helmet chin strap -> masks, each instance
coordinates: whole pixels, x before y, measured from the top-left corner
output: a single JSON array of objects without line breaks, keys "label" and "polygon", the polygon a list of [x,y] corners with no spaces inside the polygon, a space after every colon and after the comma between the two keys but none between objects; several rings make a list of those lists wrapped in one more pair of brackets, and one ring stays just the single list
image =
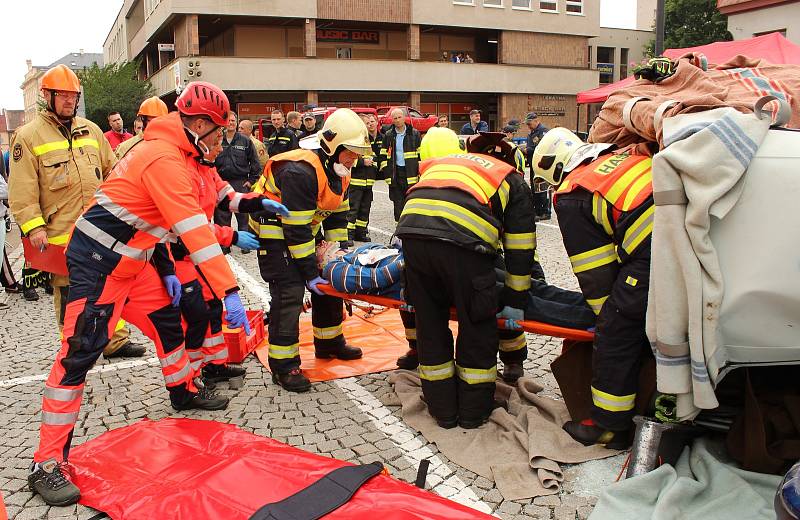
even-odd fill
[{"label": "helmet chin strap", "polygon": [[197,149],[203,156],[210,155],[211,151],[208,147],[202,140],[203,139],[214,132],[218,129],[216,127],[201,136],[190,129],[184,125],[184,130],[190,135],[193,140],[193,144]]}]

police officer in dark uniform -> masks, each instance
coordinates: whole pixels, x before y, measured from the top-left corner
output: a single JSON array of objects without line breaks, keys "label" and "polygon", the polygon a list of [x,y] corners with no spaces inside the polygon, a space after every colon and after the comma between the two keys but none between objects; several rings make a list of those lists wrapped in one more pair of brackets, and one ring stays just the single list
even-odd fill
[{"label": "police officer in dark uniform", "polygon": [[[541,180],[534,182],[533,172],[531,170],[530,182],[534,197],[534,207],[537,220],[546,220],[551,218],[551,206],[549,192],[549,186]],[[531,161],[536,147],[549,128],[540,122],[536,113],[531,112],[526,115],[525,120],[530,132],[527,138],[526,147],[526,154],[527,164],[532,165]]]}]

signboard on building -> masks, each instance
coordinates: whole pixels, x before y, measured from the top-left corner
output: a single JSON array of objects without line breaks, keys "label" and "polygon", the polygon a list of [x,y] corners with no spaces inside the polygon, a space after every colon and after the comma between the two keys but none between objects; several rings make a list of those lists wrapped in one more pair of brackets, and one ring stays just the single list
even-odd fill
[{"label": "signboard on building", "polygon": [[174,44],[163,43],[159,43],[157,46],[159,52],[174,52]]},{"label": "signboard on building", "polygon": [[602,74],[608,74],[613,75],[614,71],[614,64],[612,63],[597,63],[596,66],[597,70]]},{"label": "signboard on building", "polygon": [[237,103],[237,111],[240,118],[247,118],[251,116],[269,116],[273,110],[281,110],[285,113],[296,110],[297,105],[302,106],[301,102],[297,104],[293,103]]},{"label": "signboard on building", "polygon": [[567,100],[566,96],[560,95],[538,95],[536,96],[529,96],[529,109],[534,112],[539,116],[562,117],[566,115],[566,106]]},{"label": "signboard on building", "polygon": [[338,42],[349,43],[372,44],[380,44],[380,33],[376,31],[350,30],[334,29],[317,29],[316,34],[316,38],[318,42]]}]

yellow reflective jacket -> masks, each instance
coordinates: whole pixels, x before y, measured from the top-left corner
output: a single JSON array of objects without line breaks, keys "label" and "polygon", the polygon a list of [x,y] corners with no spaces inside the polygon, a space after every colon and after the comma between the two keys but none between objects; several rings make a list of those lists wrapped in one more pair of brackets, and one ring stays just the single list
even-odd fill
[{"label": "yellow reflective jacket", "polygon": [[12,214],[24,234],[28,234],[35,229],[44,225],[50,244],[65,245],[72,227],[85,208],[91,201],[96,190],[116,162],[114,152],[99,127],[87,119],[74,117],[70,130],[59,122],[55,115],[48,111],[42,111],[37,114],[34,120],[19,128],[12,139],[10,146],[9,200]]}]

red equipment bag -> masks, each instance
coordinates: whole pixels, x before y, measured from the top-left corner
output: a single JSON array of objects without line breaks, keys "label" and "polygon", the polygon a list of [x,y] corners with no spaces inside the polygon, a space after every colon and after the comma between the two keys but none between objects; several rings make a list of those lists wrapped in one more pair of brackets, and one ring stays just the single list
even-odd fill
[{"label": "red equipment bag", "polygon": [[[81,504],[104,512],[114,519],[190,519],[207,518],[232,520],[249,518],[264,505],[281,501],[307,488],[336,469],[353,465],[347,462],[310,453],[273,440],[246,432],[233,425],[212,421],[167,418],[157,421],[143,420],[129,426],[110,431],[71,450],[70,462],[74,469],[73,481],[81,490]],[[325,519],[372,520],[449,520],[488,519],[492,517],[381,473],[365,482],[348,502],[326,515]]]}]

